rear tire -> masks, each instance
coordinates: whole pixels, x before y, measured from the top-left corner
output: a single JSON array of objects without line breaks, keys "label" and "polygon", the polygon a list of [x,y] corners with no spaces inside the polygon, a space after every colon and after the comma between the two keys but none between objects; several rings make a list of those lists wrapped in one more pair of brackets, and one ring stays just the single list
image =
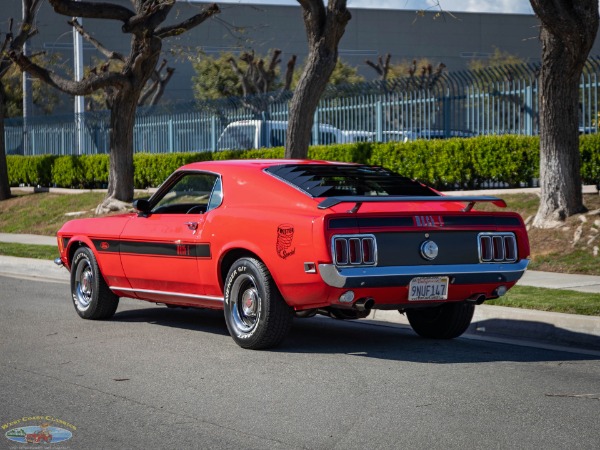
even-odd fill
[{"label": "rear tire", "polygon": [[407,318],[413,330],[422,337],[436,339],[453,339],[463,334],[468,328],[471,322],[474,312],[475,306],[464,302],[458,303],[448,303],[437,307],[417,309],[411,309],[406,311]]},{"label": "rear tire", "polygon": [[247,257],[238,259],[230,269],[226,279],[224,313],[227,326],[230,334],[234,340],[240,347],[250,349],[264,349],[274,347],[280,344],[287,335],[291,327],[293,315],[292,309],[285,303],[265,265],[257,259]]},{"label": "rear tire", "polygon": [[85,319],[98,320],[103,320],[111,318],[114,314],[118,306],[119,297],[112,292],[108,287],[99,269],[94,253],[87,247],[81,247],[75,253],[72,261],[71,270],[71,286],[72,300],[77,313],[81,317]]}]

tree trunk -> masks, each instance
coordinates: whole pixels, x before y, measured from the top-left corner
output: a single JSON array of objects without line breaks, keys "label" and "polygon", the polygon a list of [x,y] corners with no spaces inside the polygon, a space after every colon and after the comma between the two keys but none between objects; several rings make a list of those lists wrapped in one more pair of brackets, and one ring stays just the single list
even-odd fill
[{"label": "tree trunk", "polygon": [[150,77],[157,63],[161,50],[161,39],[152,38],[145,41],[134,38],[132,44],[133,64],[125,67],[124,72],[129,75],[129,82],[121,84],[120,88],[115,90],[111,100],[110,119],[110,139],[109,178],[107,196],[96,210],[96,214],[100,214],[127,209],[134,198],[133,132],[135,123],[137,106],[143,88]]},{"label": "tree trunk", "polygon": [[323,4],[323,0],[298,0],[303,9],[303,16],[307,35],[309,51],[306,65],[295,90],[290,104],[285,154],[285,158],[302,159],[307,158],[315,112],[322,94],[336,65],[338,56],[338,45],[345,31],[345,27],[352,16],[346,8],[346,0],[329,0],[327,10]]},{"label": "tree trunk", "polygon": [[4,127],[6,96],[4,85],[0,80],[0,201],[5,200],[11,197],[10,187],[8,177],[8,172],[6,154],[5,131]]},{"label": "tree trunk", "polygon": [[337,48],[332,51],[320,42],[319,47],[310,53],[304,70],[296,88],[290,106],[288,131],[286,141],[286,158],[303,159],[307,157],[309,147],[311,140],[314,115],[322,94],[337,62]]},{"label": "tree trunk", "polygon": [[109,176],[107,196],[96,210],[96,214],[104,214],[111,211],[124,210],[125,204],[132,202],[134,194],[133,136],[137,101],[139,93],[130,87],[120,89],[114,99],[110,117],[110,139]]},{"label": "tree trunk", "polygon": [[582,194],[578,129],[579,121],[579,85],[581,74],[598,29],[598,0],[558,0],[551,2],[539,0],[531,0],[532,7],[542,23],[540,38],[542,42],[542,62],[539,81],[540,89],[539,97],[540,111],[540,175],[541,193],[540,206],[533,222],[534,227],[549,228],[561,225],[567,217],[585,211]]},{"label": "tree trunk", "polygon": [[558,226],[569,216],[584,211],[581,184],[578,122],[578,115],[580,71],[576,73],[565,72],[561,43],[553,42],[543,44],[554,49],[546,51],[540,74],[540,107],[541,111],[540,124],[540,174],[541,196],[540,205],[533,224],[535,227],[546,228]]}]

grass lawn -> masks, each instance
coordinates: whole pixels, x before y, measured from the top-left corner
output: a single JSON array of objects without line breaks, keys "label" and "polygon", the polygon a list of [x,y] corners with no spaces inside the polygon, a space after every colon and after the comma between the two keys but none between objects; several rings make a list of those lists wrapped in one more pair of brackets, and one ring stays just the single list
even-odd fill
[{"label": "grass lawn", "polygon": [[12,243],[8,243],[0,242],[0,255],[22,257],[39,259],[52,260],[59,256],[59,254],[57,246],[35,245]]},{"label": "grass lawn", "polygon": [[551,289],[516,285],[506,295],[498,299],[484,302],[486,305],[503,306],[538,310],[554,312],[595,316],[600,316],[600,294],[586,293],[568,290]]},{"label": "grass lawn", "polygon": [[105,194],[99,193],[65,194],[43,193],[18,195],[10,199],[0,202],[0,232],[7,233],[22,233],[55,236],[57,231],[65,222],[74,217],[65,215],[69,213],[80,213],[77,217],[94,217],[93,210],[102,200]]}]

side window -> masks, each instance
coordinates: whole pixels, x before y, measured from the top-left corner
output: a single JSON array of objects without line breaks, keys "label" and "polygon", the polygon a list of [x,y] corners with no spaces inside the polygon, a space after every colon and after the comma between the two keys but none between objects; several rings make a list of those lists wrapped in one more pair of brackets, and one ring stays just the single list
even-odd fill
[{"label": "side window", "polygon": [[198,213],[203,213],[207,211],[209,200],[215,184],[219,179],[218,175],[202,173],[187,173],[180,178],[158,201],[152,209],[152,213],[173,214]]},{"label": "side window", "polygon": [[222,202],[223,197],[222,188],[222,182],[220,177],[217,177],[210,198],[209,203],[208,201],[207,212],[219,206]]}]

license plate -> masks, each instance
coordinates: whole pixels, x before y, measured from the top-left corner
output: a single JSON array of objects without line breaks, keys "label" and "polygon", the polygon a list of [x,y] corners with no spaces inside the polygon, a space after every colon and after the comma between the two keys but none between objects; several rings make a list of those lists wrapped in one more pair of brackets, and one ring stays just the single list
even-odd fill
[{"label": "license plate", "polygon": [[439,277],[417,277],[412,279],[409,284],[409,295],[408,300],[411,301],[434,300],[443,300],[447,299],[448,293],[448,283],[449,279],[446,275]]}]

